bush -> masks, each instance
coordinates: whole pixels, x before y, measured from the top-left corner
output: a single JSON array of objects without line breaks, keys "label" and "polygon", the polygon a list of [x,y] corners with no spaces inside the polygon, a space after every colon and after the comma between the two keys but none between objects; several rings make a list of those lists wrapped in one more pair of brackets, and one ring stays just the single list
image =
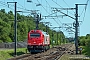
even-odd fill
[{"label": "bush", "polygon": [[85,45],[88,46],[90,46],[90,40],[88,39],[85,40]]},{"label": "bush", "polygon": [[3,43],[2,39],[1,41],[0,39],[0,43]]}]

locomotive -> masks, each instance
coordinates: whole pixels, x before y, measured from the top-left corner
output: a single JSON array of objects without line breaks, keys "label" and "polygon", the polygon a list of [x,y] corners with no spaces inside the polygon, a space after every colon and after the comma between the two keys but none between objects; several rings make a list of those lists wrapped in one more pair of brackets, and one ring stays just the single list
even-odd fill
[{"label": "locomotive", "polygon": [[50,37],[48,33],[40,30],[31,30],[28,34],[27,47],[28,51],[32,53],[36,52],[40,52],[48,50],[50,47]]}]

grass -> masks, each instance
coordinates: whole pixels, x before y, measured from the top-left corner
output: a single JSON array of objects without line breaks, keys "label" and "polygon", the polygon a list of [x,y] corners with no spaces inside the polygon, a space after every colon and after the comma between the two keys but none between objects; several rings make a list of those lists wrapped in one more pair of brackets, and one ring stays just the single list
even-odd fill
[{"label": "grass", "polygon": [[[6,60],[10,58],[14,57],[14,49],[5,49],[3,50],[4,49],[0,50],[0,60]],[[26,48],[17,48],[17,55],[25,54],[26,52]]]},{"label": "grass", "polygon": [[70,55],[69,54],[65,54],[58,60],[71,60],[69,59]]}]

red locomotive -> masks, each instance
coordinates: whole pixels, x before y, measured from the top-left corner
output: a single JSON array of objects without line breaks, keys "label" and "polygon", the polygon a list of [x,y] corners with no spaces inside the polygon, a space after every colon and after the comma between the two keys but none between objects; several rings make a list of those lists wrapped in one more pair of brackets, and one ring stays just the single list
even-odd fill
[{"label": "red locomotive", "polygon": [[27,47],[28,51],[32,53],[35,52],[41,52],[49,49],[50,47],[50,43],[49,34],[46,32],[39,30],[31,30],[28,34],[28,38],[27,45],[28,43]]}]

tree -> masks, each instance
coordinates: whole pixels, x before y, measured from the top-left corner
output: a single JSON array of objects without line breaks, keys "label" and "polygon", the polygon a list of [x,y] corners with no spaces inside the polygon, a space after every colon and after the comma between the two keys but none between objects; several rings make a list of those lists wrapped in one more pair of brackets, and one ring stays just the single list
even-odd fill
[{"label": "tree", "polygon": [[7,15],[9,20],[14,20],[14,16],[12,11],[9,11]]},{"label": "tree", "polygon": [[11,42],[11,38],[9,37],[10,29],[11,28],[10,25],[0,19],[0,36],[1,34],[0,39],[1,40],[4,42],[7,42],[9,39],[9,42]]},{"label": "tree", "polygon": [[90,45],[90,39],[86,39],[85,41],[85,45],[89,47]]},{"label": "tree", "polygon": [[5,13],[5,9],[1,9],[0,12]]},{"label": "tree", "polygon": [[18,41],[24,41],[27,37],[28,30],[27,25],[25,21],[22,21],[18,23],[18,28],[17,26],[18,30],[17,28],[18,32]]}]

